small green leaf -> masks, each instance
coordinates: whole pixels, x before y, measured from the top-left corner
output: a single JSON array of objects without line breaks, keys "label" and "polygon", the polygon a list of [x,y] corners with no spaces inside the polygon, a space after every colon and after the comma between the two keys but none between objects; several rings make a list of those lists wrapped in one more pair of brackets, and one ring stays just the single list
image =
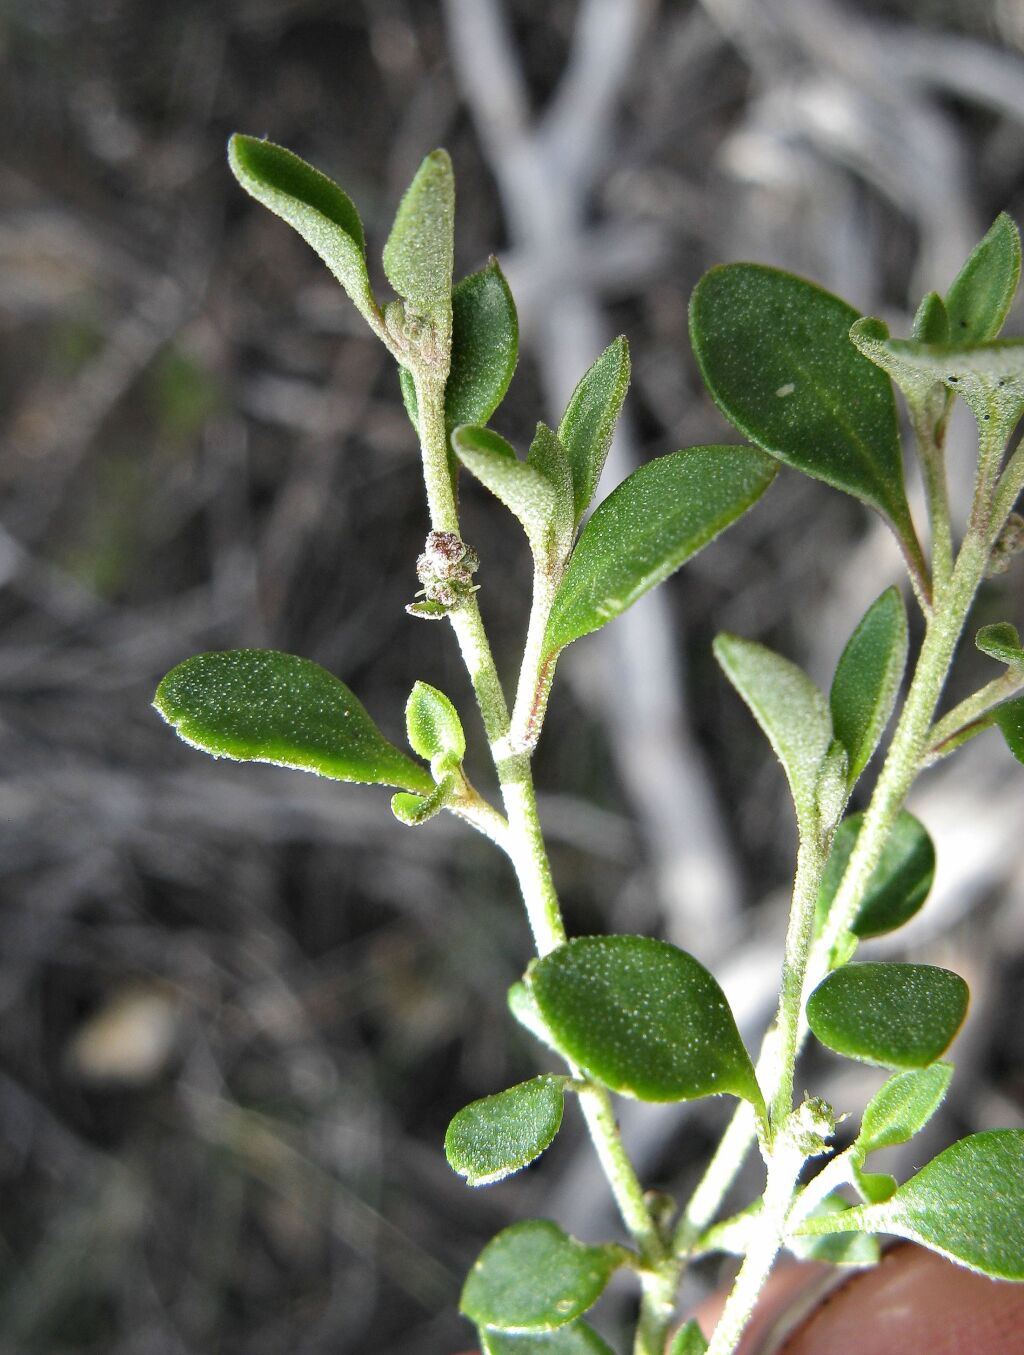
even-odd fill
[{"label": "small green leaf", "polygon": [[421,681],[417,681],[410,694],[406,707],[407,732],[409,744],[419,756],[432,762],[435,758],[448,765],[460,765],[466,753],[466,741],[459,714],[449,698],[437,689]]},{"label": "small green leaf", "polygon": [[557,435],[542,422],[538,422],[527,456],[527,464],[539,471],[551,483],[555,494],[552,530],[553,549],[558,563],[563,564],[570,554],[575,532],[573,509],[572,473],[567,452]]},{"label": "small green leaf", "polygon": [[259,761],[312,772],[339,780],[383,784],[431,793],[435,786],[428,772],[386,741],[354,694],[336,677],[310,660],[270,650],[240,650],[201,654],[178,665],[161,681],[153,704],[184,741],[213,755],[241,761]]},{"label": "small green leaf", "polygon": [[950,327],[948,314],[941,296],[933,290],[924,297],[914,318],[912,334],[914,338],[924,343],[945,344],[950,341]]},{"label": "small green leaf", "polygon": [[512,1334],[481,1328],[480,1337],[484,1355],[613,1355],[611,1349],[589,1325],[582,1321],[576,1321],[549,1332],[533,1334]]},{"label": "small green leaf", "polygon": [[569,643],[603,626],[664,579],[746,511],[768,487],[775,475],[771,460],[754,449],[740,446],[703,446],[678,451],[645,464],[629,476],[600,504],[581,534],[553,604],[545,638],[545,652],[549,661]]},{"label": "small green leaf", "polygon": [[675,1332],[666,1355],[706,1355],[708,1344],[699,1325],[695,1319],[691,1319]]},{"label": "small green leaf", "polygon": [[802,279],[776,269],[753,264],[731,264],[712,269],[695,288],[690,309],[691,340],[707,387],[726,416],[751,440],[787,464],[858,497],[887,516],[912,553],[916,540],[905,495],[901,444],[892,389],[885,376],[859,354],[849,341],[849,331],[858,314],[842,300]]},{"label": "small green leaf", "polygon": [[[788,1247],[798,1258],[836,1265],[866,1266],[876,1264],[880,1258],[880,1247],[876,1238],[869,1234],[856,1232],[851,1234],[842,1233],[823,1237],[793,1236],[788,1241]],[[847,1202],[835,1195],[829,1195],[807,1216],[811,1219],[838,1214],[850,1208]]]},{"label": "small green leaf", "polygon": [[[935,850],[929,834],[922,824],[907,812],[901,810],[863,895],[859,912],[852,928],[857,937],[865,939],[898,929],[920,910],[930,891],[935,872]],[[820,888],[817,906],[818,927],[823,926],[847,867],[863,823],[864,813],[855,813],[844,820],[836,834]]]},{"label": "small green leaf", "polygon": [[935,1061],[945,1052],[965,1019],[969,995],[967,985],[958,974],[928,965],[888,963],[852,963],[829,974],[807,999],[806,1012],[810,1028],[822,1043],[841,1054],[875,1064],[902,1069],[922,1068]]},{"label": "small green leaf", "polygon": [[891,1198],[897,1187],[897,1180],[888,1173],[869,1173],[857,1168],[853,1174],[853,1183],[866,1203],[879,1203]]},{"label": "small green leaf", "polygon": [[507,995],[507,1002],[510,1012],[516,1021],[536,1039],[550,1049],[559,1052],[553,1038],[542,1017],[532,992],[523,981],[517,981],[510,986]]},{"label": "small green leaf", "polygon": [[438,149],[426,156],[402,199],[383,253],[384,270],[389,282],[414,314],[439,321],[446,332],[450,327],[454,233],[454,178],[448,152]]},{"label": "small green leaf", "polygon": [[485,1247],[467,1277],[461,1296],[460,1311],[479,1325],[507,1332],[546,1332],[564,1326],[583,1314],[595,1303],[621,1260],[621,1250],[608,1246],[589,1247],[568,1236],[553,1223],[545,1220],[530,1220],[507,1227]]},{"label": "small green leaf", "polygon": [[363,315],[367,317],[379,315],[367,272],[364,232],[356,207],[336,183],[288,150],[273,143],[235,133],[228,143],[229,164],[240,185],[258,201],[294,228],[327,265]]},{"label": "small green leaf", "polygon": [[653,938],[617,935],[576,938],[531,964],[526,979],[545,1023],[562,1052],[612,1090],[651,1102],[679,1101],[727,1091],[750,1101],[760,1110],[763,1104],[755,1075],[724,994],[714,977],[690,954]]},{"label": "small green leaf", "polygon": [[1009,623],[995,623],[981,628],[976,635],[976,646],[984,654],[1010,667],[1017,668],[1024,666],[1024,651],[1016,628]]},{"label": "small green leaf", "polygon": [[473,1186],[482,1186],[502,1179],[532,1162],[551,1144],[561,1125],[566,1077],[553,1075],[541,1075],[497,1094],[475,1101],[456,1114],[449,1125],[445,1139],[445,1151],[450,1165]]},{"label": "small green leaf", "polygon": [[870,1101],[864,1112],[860,1132],[856,1141],[856,1148],[863,1156],[880,1149],[908,1142],[929,1121],[944,1099],[953,1071],[950,1064],[934,1063],[926,1067],[897,1074],[887,1080]]},{"label": "small green leaf", "polygon": [[946,304],[951,332],[959,343],[979,343],[995,338],[1004,323],[1017,288],[1021,266],[1020,238],[1016,225],[1006,213],[1001,213],[983,239],[975,248],[947,292]]},{"label": "small green leaf", "polygon": [[807,1220],[801,1231],[813,1235],[852,1230],[889,1233],[914,1241],[968,1268],[998,1279],[1024,1281],[1024,1130],[995,1130],[972,1135],[946,1149],[903,1185],[884,1203],[857,1206],[840,1214]]},{"label": "small green leaf", "polygon": [[630,361],[627,340],[620,335],[599,357],[579,382],[570,400],[558,429],[558,437],[567,450],[571,467],[574,490],[574,525],[580,521],[594,495],[609,449],[630,379]]},{"label": "small green leaf", "polygon": [[1019,697],[1002,704],[995,709],[994,718],[1011,752],[1019,762],[1024,763],[1024,697]]},{"label": "small green leaf", "polygon": [[832,727],[827,703],[819,690],[795,665],[760,644],[727,634],[720,634],[714,641],[714,654],[732,684],[748,706],[766,736],[784,768],[801,824],[807,827],[817,821],[817,791],[819,774],[832,742]]},{"label": "small green leaf", "polygon": [[394,815],[398,820],[408,826],[419,826],[433,818],[451,802],[459,788],[461,778],[455,773],[449,772],[442,775],[430,795],[421,795],[413,793],[400,792],[392,797],[391,808]]},{"label": "small green leaf", "polygon": [[834,734],[846,749],[849,758],[847,784],[851,790],[875,750],[892,713],[905,667],[908,649],[907,620],[902,598],[897,588],[888,588],[870,607],[853,633],[838,663],[830,694],[830,708]]},{"label": "small green leaf", "polygon": [[510,444],[493,430],[475,426],[461,426],[452,434],[452,445],[460,462],[513,513],[525,529],[533,554],[539,563],[549,559],[561,534],[562,516],[559,494],[549,478],[534,464],[519,459]]}]

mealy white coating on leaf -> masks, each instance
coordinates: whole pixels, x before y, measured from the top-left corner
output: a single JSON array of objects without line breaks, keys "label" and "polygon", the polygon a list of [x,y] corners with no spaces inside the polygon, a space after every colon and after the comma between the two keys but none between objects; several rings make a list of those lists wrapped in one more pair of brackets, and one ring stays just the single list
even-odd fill
[{"label": "mealy white coating on leaf", "polygon": [[397,293],[418,313],[450,325],[454,230],[454,178],[448,152],[438,149],[426,156],[401,201],[383,253],[385,274]]}]

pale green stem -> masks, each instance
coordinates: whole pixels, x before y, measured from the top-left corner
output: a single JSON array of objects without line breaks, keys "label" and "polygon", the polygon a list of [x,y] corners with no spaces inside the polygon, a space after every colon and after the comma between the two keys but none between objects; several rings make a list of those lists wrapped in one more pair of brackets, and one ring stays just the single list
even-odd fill
[{"label": "pale green stem", "polygon": [[929,409],[927,400],[923,408],[911,407],[911,419],[927,499],[931,539],[933,586],[937,594],[946,585],[953,568],[953,544],[944,451],[946,416],[936,419]]},{"label": "pale green stem", "polygon": [[562,571],[537,567],[534,572],[533,599],[511,723],[510,745],[516,751],[531,751],[536,745],[544,718],[554,670],[554,660],[545,663],[544,640],[551,609]]},{"label": "pale green stem", "polygon": [[928,744],[922,765],[927,766],[940,759],[965,740],[956,736],[970,733],[975,726],[978,733],[989,724],[983,719],[1000,704],[1024,690],[1024,669],[1010,669],[961,702],[933,725],[929,733]]},{"label": "pale green stem", "polygon": [[1001,476],[997,486],[993,504],[993,522],[996,532],[1000,530],[1024,489],[1024,441],[1014,451]]},{"label": "pale green stem", "polygon": [[852,1147],[830,1160],[796,1197],[788,1214],[786,1223],[787,1233],[792,1235],[819,1204],[837,1189],[852,1182],[857,1161]]}]

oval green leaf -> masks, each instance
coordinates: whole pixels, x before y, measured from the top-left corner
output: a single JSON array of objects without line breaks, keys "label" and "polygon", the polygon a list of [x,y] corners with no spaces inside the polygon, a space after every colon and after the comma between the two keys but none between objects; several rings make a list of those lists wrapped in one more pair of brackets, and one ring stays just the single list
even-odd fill
[{"label": "oval green leaf", "polygon": [[178,665],[160,682],[153,705],[185,741],[217,757],[263,762],[316,773],[338,780],[381,784],[430,793],[434,788],[432,776],[383,737],[357,698],[338,678],[310,660],[270,650],[238,650],[201,654]]},{"label": "oval green leaf", "polygon": [[240,185],[263,205],[293,227],[326,264],[364,316],[376,316],[378,308],[372,293],[367,270],[363,227],[354,204],[337,184],[287,149],[263,140],[235,133],[229,141],[229,164]]},{"label": "oval green leaf", "polygon": [[525,977],[542,1017],[561,1051],[604,1085],[627,1096],[654,1102],[678,1101],[727,1092],[748,1100],[760,1110],[764,1107],[754,1072],[723,991],[712,975],[690,954],[659,940],[637,936],[577,937],[531,965]]},{"label": "oval green leaf", "polygon": [[1018,286],[1021,266],[1021,249],[1019,233],[1013,220],[1004,212],[997,217],[993,225],[973,251],[947,292],[946,305],[951,332],[956,342],[977,343],[995,338],[1004,323]]},{"label": "oval green leaf", "polygon": [[993,623],[983,627],[978,632],[976,638],[976,646],[982,653],[1010,667],[1024,667],[1024,652],[1017,629],[1011,623]]},{"label": "oval green leaf", "polygon": [[507,1332],[544,1332],[567,1325],[590,1308],[603,1291],[611,1275],[621,1261],[621,1250],[608,1246],[587,1246],[568,1236],[551,1221],[530,1220],[507,1227],[486,1246],[466,1278],[460,1302],[460,1311],[480,1326]]},{"label": "oval green leaf", "polygon": [[721,634],[714,640],[714,654],[726,675],[753,714],[784,768],[801,824],[808,828],[817,821],[819,776],[832,742],[832,725],[827,703],[819,690],[796,665],[760,644],[728,634]]},{"label": "oval green leaf", "polygon": [[559,439],[567,451],[572,473],[574,500],[574,527],[581,520],[595,493],[629,384],[630,374],[630,358],[626,338],[618,336],[588,370],[576,387],[557,430]]},{"label": "oval green leaf", "polygon": [[930,1066],[897,1074],[886,1081],[869,1103],[864,1112],[856,1147],[863,1156],[880,1149],[908,1142],[931,1118],[945,1097],[953,1072],[951,1064],[935,1063]]},{"label": "oval green leaf", "polygon": [[452,446],[460,462],[513,513],[525,530],[533,553],[539,563],[546,562],[561,534],[562,506],[557,489],[537,465],[519,459],[510,444],[493,430],[476,426],[459,426],[452,435]]},{"label": "oval green leaf", "polygon": [[886,590],[870,607],[853,633],[840,658],[831,688],[829,701],[834,734],[846,750],[848,757],[847,784],[851,790],[875,750],[892,713],[905,667],[908,649],[907,619],[902,597],[895,587]]},{"label": "oval green leaf", "polygon": [[529,1334],[511,1334],[485,1329],[479,1332],[484,1355],[613,1355],[611,1349],[595,1331],[585,1322],[577,1321],[547,1333]]},{"label": "oval green leaf", "polygon": [[969,997],[968,986],[959,975],[933,966],[895,963],[852,963],[831,973],[807,999],[806,1012],[810,1028],[823,1044],[841,1054],[877,1065],[902,1069],[922,1068],[932,1063],[946,1051],[965,1018]]},{"label": "oval green leaf", "polygon": [[994,718],[1011,752],[1019,762],[1024,763],[1024,696],[999,705],[994,712]]},{"label": "oval green leaf", "polygon": [[[862,940],[896,930],[917,913],[926,900],[934,878],[935,866],[935,849],[929,834],[921,822],[905,811],[901,811],[866,887],[852,931]],[[844,820],[837,831],[822,880],[817,903],[818,927],[823,926],[845,872],[863,823],[864,813],[855,813]]]},{"label": "oval green leaf", "polygon": [[459,714],[450,699],[437,689],[421,681],[416,681],[406,705],[406,721],[409,744],[420,757],[432,761],[437,758],[448,764],[460,764],[465,756],[466,742]]},{"label": "oval green leaf", "polygon": [[601,503],[582,532],[552,606],[545,638],[545,654],[549,661],[568,644],[616,618],[649,589],[660,583],[756,502],[775,476],[772,461],[754,448],[739,446],[702,446],[678,451],[645,464],[635,471]]},{"label": "oval green leaf", "polygon": [[708,1345],[701,1329],[695,1319],[691,1319],[676,1331],[673,1337],[668,1350],[668,1355],[706,1355]]},{"label": "oval green leaf", "polygon": [[523,1168],[536,1159],[552,1142],[560,1128],[563,1111],[565,1076],[541,1075],[494,1095],[475,1101],[458,1112],[449,1125],[444,1144],[449,1164],[474,1187],[495,1182]]},{"label": "oval green leaf", "polygon": [[744,435],[782,461],[851,494],[879,510],[890,520],[910,554],[919,554],[905,493],[901,445],[892,388],[885,375],[856,351],[848,336],[858,313],[839,298],[796,276],[757,264],[731,264],[712,269],[695,288],[690,309],[691,339],[706,385],[719,407]]},{"label": "oval green leaf", "polygon": [[801,1232],[818,1235],[849,1230],[890,1233],[914,1241],[968,1268],[994,1278],[1024,1281],[1024,1130],[991,1130],[970,1136],[946,1149],[882,1203],[858,1206],[837,1215],[806,1220]]},{"label": "oval green leaf", "polygon": [[401,201],[383,253],[384,270],[389,282],[414,313],[440,321],[444,330],[450,333],[454,236],[454,179],[450,158],[445,150],[437,149],[426,156]]}]

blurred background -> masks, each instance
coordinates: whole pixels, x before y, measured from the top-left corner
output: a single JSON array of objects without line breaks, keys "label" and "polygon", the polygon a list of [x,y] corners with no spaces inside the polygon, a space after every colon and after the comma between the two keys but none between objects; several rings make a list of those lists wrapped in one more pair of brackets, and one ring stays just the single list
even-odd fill
[{"label": "blurred background", "polygon": [[[349,682],[390,737],[401,742],[405,695],[423,677],[464,705],[475,781],[492,786],[449,631],[405,615],[427,522],[413,439],[390,363],[312,252],[233,183],[223,153],[231,130],[271,136],[335,176],[360,206],[376,265],[399,195],[427,149],[447,145],[459,176],[457,272],[499,253],[520,307],[523,351],[497,426],[522,448],[539,416],[555,422],[577,377],[616,332],[631,341],[635,378],[605,491],[635,463],[687,444],[732,437],[699,385],[687,338],[686,300],[707,265],[744,256],[802,271],[903,332],[923,291],[944,288],[999,209],[1024,215],[1024,13],[1019,0],[446,0],[7,1],[0,11],[0,343],[0,617],[0,1185],[0,1350],[6,1355],[450,1354],[471,1338],[455,1311],[462,1275],[487,1237],[513,1219],[544,1213],[591,1241],[619,1227],[573,1112],[549,1154],[523,1177],[474,1193],[446,1167],[440,1141],[458,1107],[553,1064],[508,1017],[503,998],[530,953],[510,871],[489,844],[450,819],[412,831],[391,820],[385,791],[204,759],[178,743],[148,705],[157,681],[176,661],[202,649],[265,645],[313,657]],[[710,638],[725,627],[780,648],[824,683],[861,612],[900,572],[886,531],[852,500],[786,471],[753,514],[631,614],[566,653],[536,765],[542,808],[570,930],[647,931],[684,945],[719,974],[755,1047],[776,993],[794,831],[779,767],[710,659]],[[976,988],[951,1100],[898,1172],[967,1131],[1024,1124],[1024,775],[991,733],[922,779],[912,804],[939,844],[939,879],[928,910],[881,952],[949,964]],[[514,678],[530,580],[518,527],[474,485],[464,486],[465,537],[482,548],[481,601],[506,678]],[[688,1108],[621,1106],[625,1134],[647,1183],[681,1194],[691,1187],[730,1107],[710,1100]],[[854,1112],[880,1076],[809,1055],[801,1078]],[[984,589],[977,620],[1024,622],[1021,562]],[[971,427],[954,425],[950,468],[962,505],[971,477]],[[968,642],[951,686],[954,699],[995,674]],[[605,1298],[598,1322],[614,1337],[632,1302],[627,1288]],[[710,1266],[690,1281],[686,1302],[718,1278]]]}]

